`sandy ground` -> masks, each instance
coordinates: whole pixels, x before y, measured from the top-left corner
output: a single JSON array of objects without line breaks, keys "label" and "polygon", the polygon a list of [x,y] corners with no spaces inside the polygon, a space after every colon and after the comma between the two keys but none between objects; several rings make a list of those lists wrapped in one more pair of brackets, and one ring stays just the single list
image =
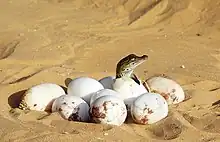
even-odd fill
[{"label": "sandy ground", "polygon": [[[20,1],[14,0],[1,0],[0,25],[0,106],[0,141],[26,142],[45,141],[89,141],[93,142],[100,141],[135,141],[154,142],[158,141],[213,142],[220,141],[220,108],[219,104],[220,96],[220,49],[220,2],[216,0],[133,0],[24,0]],[[80,76],[89,76],[98,79],[108,75],[114,75],[116,62],[129,53],[134,53],[138,55],[147,54],[150,59],[135,71],[143,80],[155,74],[166,74],[181,84],[190,99],[178,105],[170,107],[169,117],[153,125],[137,125],[133,123],[127,123],[119,127],[112,127],[103,125],[72,122],[64,121],[57,113],[40,120],[35,119],[41,114],[37,112],[23,114],[16,119],[9,114],[10,107],[15,107],[11,98],[31,86],[45,82],[51,82],[65,86],[65,79]],[[182,64],[186,68],[181,68]]]}]

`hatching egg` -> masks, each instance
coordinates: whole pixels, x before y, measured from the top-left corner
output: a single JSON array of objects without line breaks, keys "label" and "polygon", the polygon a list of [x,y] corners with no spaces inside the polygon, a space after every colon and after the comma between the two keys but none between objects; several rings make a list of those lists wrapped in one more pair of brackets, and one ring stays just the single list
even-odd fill
[{"label": "hatching egg", "polygon": [[161,120],[167,116],[168,114],[168,105],[166,101],[160,94],[154,93],[146,93],[137,97],[134,101],[131,106],[131,114],[133,121],[139,124],[152,124],[157,122]]},{"label": "hatching egg", "polygon": [[90,118],[89,115],[89,107],[87,103],[81,98],[77,96],[69,95],[63,95],[59,97],[54,101],[52,108],[53,112],[58,112],[61,116],[63,119],[71,121],[75,121],[88,122]]},{"label": "hatching egg", "polygon": [[19,108],[25,110],[45,111],[51,111],[51,107],[54,100],[58,97],[65,94],[65,92],[63,89],[63,88],[56,84],[50,83],[44,83],[42,84],[36,85],[28,89],[23,96],[21,101],[19,105]]},{"label": "hatching egg", "polygon": [[85,100],[88,104],[90,103],[91,95],[96,92],[102,89],[104,89],[103,85],[98,81],[92,78],[88,77],[80,77],[73,79],[69,84],[67,88],[67,92],[69,95],[78,96]]},{"label": "hatching egg", "polygon": [[120,77],[122,78],[117,78],[114,83],[113,86],[113,90],[114,90],[119,93],[120,93],[121,98],[123,99],[127,107],[128,111],[130,110],[130,107],[135,98],[144,93],[145,93],[149,92],[148,91],[140,81],[140,84],[139,84],[132,79],[128,77]]},{"label": "hatching egg", "polygon": [[126,107],[123,101],[119,98],[113,95],[106,95],[108,96],[104,96],[100,97],[93,102],[90,107],[90,115],[93,121],[97,123],[106,124],[115,125],[119,126],[123,124],[127,116],[127,112]]},{"label": "hatching egg", "polygon": [[113,90],[109,89],[103,89],[101,90],[100,90],[96,92],[91,96],[90,105],[94,102],[92,101],[94,101],[100,97],[109,95],[113,95],[119,97],[120,97],[120,94],[117,92]]},{"label": "hatching egg", "polygon": [[150,88],[151,92],[158,93],[162,95],[167,101],[169,105],[172,104],[177,104],[183,101],[185,98],[184,90],[182,88],[178,83],[171,79],[166,78],[166,77],[159,76],[155,76],[148,79],[147,78],[147,83]]}]

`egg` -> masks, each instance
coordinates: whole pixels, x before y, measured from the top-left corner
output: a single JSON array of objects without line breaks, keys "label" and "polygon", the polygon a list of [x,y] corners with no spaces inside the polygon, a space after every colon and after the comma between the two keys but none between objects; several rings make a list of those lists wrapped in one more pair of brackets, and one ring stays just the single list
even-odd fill
[{"label": "egg", "polygon": [[157,122],[165,118],[168,114],[168,105],[166,101],[160,94],[154,93],[146,93],[137,97],[134,101],[131,106],[131,114],[133,121],[139,124],[152,124]]},{"label": "egg", "polygon": [[128,111],[130,111],[130,107],[135,98],[137,97],[144,93],[147,93],[148,91],[141,82],[140,84],[137,83],[132,79],[128,77],[120,77],[122,78],[117,78],[113,85],[113,90],[117,91],[116,92],[120,93],[121,98],[123,99],[127,107]]},{"label": "egg", "polygon": [[58,97],[65,94],[65,92],[63,89],[63,88],[56,84],[50,83],[43,83],[34,86],[28,89],[23,96],[21,102],[19,106],[20,109],[25,110],[45,111],[51,111],[51,107],[54,100]]},{"label": "egg", "polygon": [[113,95],[119,97],[120,97],[120,94],[117,92],[113,90],[109,89],[104,89],[100,90],[96,92],[91,96],[90,105],[90,107],[93,102],[94,101],[100,97],[109,95]]},{"label": "egg", "polygon": [[146,81],[147,83],[150,88],[151,92],[158,93],[160,94],[167,100],[168,104],[168,105],[173,104],[177,104],[181,102],[185,99],[185,95],[184,91],[180,85],[178,83],[171,79],[165,77],[159,76],[155,76],[150,78]]},{"label": "egg", "polygon": [[90,120],[89,111],[89,105],[81,98],[77,96],[67,95],[63,95],[59,97],[53,102],[52,108],[53,112],[58,112],[61,116],[62,118],[66,120],[73,121],[88,122]]},{"label": "egg", "polygon": [[127,112],[126,107],[123,101],[119,98],[113,95],[106,95],[108,96],[104,96],[100,97],[94,101],[93,102],[90,107],[90,115],[93,122],[97,123],[113,125],[119,126],[123,124],[124,123],[127,116]]},{"label": "egg", "polygon": [[68,85],[67,90],[67,94],[69,95],[78,96],[85,100],[88,104],[90,103],[91,95],[96,92],[102,89],[104,89],[103,85],[98,81],[92,78],[86,77],[80,77],[73,79]]},{"label": "egg", "polygon": [[112,89],[112,85],[114,82],[115,77],[113,76],[108,76],[106,77],[105,77],[99,80],[99,82],[103,85],[105,89]]}]

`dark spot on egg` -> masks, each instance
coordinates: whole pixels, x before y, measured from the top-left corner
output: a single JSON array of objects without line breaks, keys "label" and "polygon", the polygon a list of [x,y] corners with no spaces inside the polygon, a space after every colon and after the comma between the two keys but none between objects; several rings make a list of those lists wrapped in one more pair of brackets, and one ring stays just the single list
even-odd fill
[{"label": "dark spot on egg", "polygon": [[34,107],[38,106],[36,105],[38,104],[34,104]]},{"label": "dark spot on egg", "polygon": [[99,107],[95,107],[93,106],[91,110],[93,110],[91,112],[91,116],[96,118],[100,118],[104,119],[106,116],[103,112],[102,114],[99,110]]},{"label": "dark spot on egg", "polygon": [[69,116],[68,121],[81,121],[81,117],[80,119],[78,111],[77,112],[73,113]]},{"label": "dark spot on egg", "polygon": [[59,108],[58,111],[62,111],[62,108]]}]

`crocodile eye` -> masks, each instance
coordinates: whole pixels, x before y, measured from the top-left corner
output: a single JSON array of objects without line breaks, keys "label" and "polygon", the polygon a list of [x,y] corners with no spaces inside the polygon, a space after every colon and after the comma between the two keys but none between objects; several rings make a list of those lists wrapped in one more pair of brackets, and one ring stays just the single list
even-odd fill
[{"label": "crocodile eye", "polygon": [[124,71],[129,71],[130,69],[129,68],[125,68],[125,69],[122,70]]}]

